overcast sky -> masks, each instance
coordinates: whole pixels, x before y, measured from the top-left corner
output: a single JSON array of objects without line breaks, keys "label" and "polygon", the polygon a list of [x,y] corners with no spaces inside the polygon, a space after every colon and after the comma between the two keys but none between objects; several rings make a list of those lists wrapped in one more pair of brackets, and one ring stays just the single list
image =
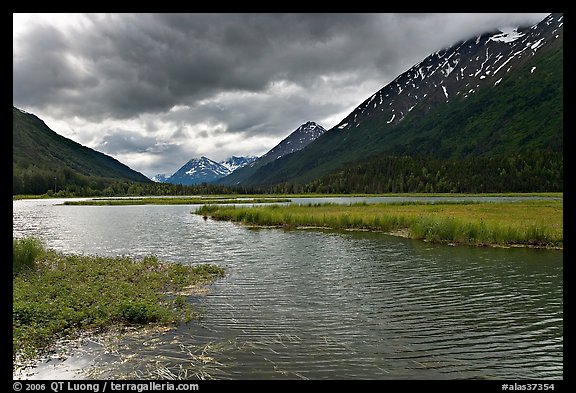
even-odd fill
[{"label": "overcast sky", "polygon": [[317,13],[309,14],[224,14],[13,14],[13,105],[38,116],[54,131],[79,143],[112,156],[134,169],[150,177],[160,173],[172,174],[190,159],[203,156],[219,161],[234,155],[262,155],[306,121],[315,121],[327,129],[334,126],[364,100],[430,54],[455,43],[498,28],[536,24],[548,13],[457,14],[384,14]]}]

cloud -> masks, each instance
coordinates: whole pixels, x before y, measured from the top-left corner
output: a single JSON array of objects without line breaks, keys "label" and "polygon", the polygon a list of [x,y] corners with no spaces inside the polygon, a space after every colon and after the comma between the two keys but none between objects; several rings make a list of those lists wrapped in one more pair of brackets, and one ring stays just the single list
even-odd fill
[{"label": "cloud", "polygon": [[101,142],[95,146],[96,149],[113,155],[120,153],[125,153],[132,152],[137,153],[152,152],[162,150],[157,148],[157,142],[156,138],[144,135],[138,132],[120,129],[115,130],[111,130],[110,134],[103,137]]},{"label": "cloud", "polygon": [[[350,52],[354,32],[369,28],[371,15],[277,14],[254,15],[250,14],[130,14],[89,16],[90,28],[74,28],[66,34],[51,26],[42,25],[28,32],[19,42],[20,56],[13,59],[14,89],[14,100],[38,107],[64,105],[76,115],[97,120],[107,117],[130,118],[144,112],[163,112],[180,103],[191,105],[223,91],[257,92],[266,89],[275,81],[284,79],[305,85],[320,72],[342,72],[353,66],[356,70],[363,60],[354,60],[355,54]],[[369,35],[366,31],[359,35]]]},{"label": "cloud", "polygon": [[[403,14],[353,13],[269,14],[241,13],[237,14],[86,14],[74,17],[33,15],[25,25],[15,22],[13,61],[13,104],[57,124],[75,124],[61,129],[65,134],[72,127],[77,140],[129,159],[128,166],[145,164],[151,171],[154,164],[160,172],[174,170],[201,151],[214,160],[225,154],[262,154],[286,136],[304,122],[313,119],[329,129],[365,99],[430,53],[498,26],[536,23],[546,14]],[[169,169],[177,153],[180,164]],[[153,158],[136,160],[138,154]],[[168,149],[173,157],[164,156]]]}]

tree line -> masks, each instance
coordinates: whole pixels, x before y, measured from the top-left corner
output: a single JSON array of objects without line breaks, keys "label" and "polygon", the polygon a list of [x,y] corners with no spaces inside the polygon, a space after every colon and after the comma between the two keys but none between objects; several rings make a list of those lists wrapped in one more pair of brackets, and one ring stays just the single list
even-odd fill
[{"label": "tree line", "polygon": [[81,175],[67,168],[56,171],[43,170],[33,165],[13,171],[13,194],[49,195],[63,197],[88,196],[192,195],[241,194],[274,193],[282,194],[299,193],[437,193],[548,192],[563,192],[563,153],[546,150],[540,150],[502,156],[475,156],[462,159],[441,159],[432,157],[394,156],[389,155],[381,156],[345,168],[305,184],[283,183],[265,187],[226,186],[215,184],[182,185],[152,182],[146,183]]},{"label": "tree line", "polygon": [[410,192],[419,193],[483,193],[516,192],[563,192],[563,153],[549,150],[529,151],[511,155],[491,156],[474,156],[458,159],[444,159],[421,156],[405,156],[383,155],[342,169],[305,184],[283,183],[270,187],[269,191],[276,193],[402,193]]},{"label": "tree line", "polygon": [[159,196],[174,195],[216,195],[238,193],[245,193],[253,190],[248,190],[212,184],[184,185],[153,182],[139,182],[109,178],[87,176],[79,174],[67,168],[55,170],[46,170],[30,164],[27,168],[13,168],[13,195],[45,195],[59,197],[81,197],[96,196],[100,197],[123,196],[136,196],[155,195]]}]

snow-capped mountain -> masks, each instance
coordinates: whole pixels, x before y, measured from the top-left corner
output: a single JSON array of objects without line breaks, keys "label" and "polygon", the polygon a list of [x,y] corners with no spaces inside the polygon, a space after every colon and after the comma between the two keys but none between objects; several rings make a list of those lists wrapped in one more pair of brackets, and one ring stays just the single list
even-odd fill
[{"label": "snow-capped mountain", "polygon": [[322,126],[312,121],[308,121],[300,126],[274,147],[262,156],[243,168],[218,181],[218,183],[230,185],[237,184],[254,173],[258,169],[285,156],[303,149],[327,131]]},{"label": "snow-capped mountain", "polygon": [[[481,35],[473,39],[462,42],[434,53],[399,76],[393,81],[366,100],[335,127],[340,130],[360,127],[361,122],[375,115],[384,116],[387,124],[398,124],[414,109],[419,109],[425,112],[440,102],[447,102],[459,96],[466,98],[488,85],[497,86],[504,76],[525,63],[531,58],[546,44],[558,39],[562,33],[563,15],[551,14],[547,19],[529,28],[503,28],[495,32]],[[535,66],[530,73],[537,71]]]},{"label": "snow-capped mountain", "polygon": [[151,178],[152,181],[157,182],[163,183],[168,181],[166,180],[170,178],[170,175],[164,174],[157,174]]},{"label": "snow-capped mountain", "polygon": [[[433,53],[412,67],[369,97],[336,125],[302,150],[281,158],[240,179],[240,184],[254,186],[290,182],[305,183],[336,170],[366,159],[384,154],[433,156],[444,159],[484,154],[511,154],[522,149],[557,149],[562,146],[562,100],[558,98],[562,95],[563,14],[551,14],[536,25],[502,29],[477,36]],[[248,168],[225,179],[237,177]]]},{"label": "snow-capped mountain", "polygon": [[206,157],[202,156],[201,158],[194,158],[190,160],[171,176],[157,175],[151,180],[168,183],[190,185],[204,183],[211,183],[219,179],[228,175],[237,169],[242,167],[256,160],[256,156],[239,157],[233,156],[225,161],[220,162],[216,162]]},{"label": "snow-capped mountain", "polygon": [[312,121],[308,121],[300,126],[287,137],[260,158],[261,162],[269,162],[280,158],[286,155],[302,149],[321,135],[326,131],[322,126]]},{"label": "snow-capped mountain", "polygon": [[259,158],[256,156],[250,156],[240,157],[232,156],[225,161],[219,163],[229,170],[230,174],[231,173],[240,168],[250,164]]}]

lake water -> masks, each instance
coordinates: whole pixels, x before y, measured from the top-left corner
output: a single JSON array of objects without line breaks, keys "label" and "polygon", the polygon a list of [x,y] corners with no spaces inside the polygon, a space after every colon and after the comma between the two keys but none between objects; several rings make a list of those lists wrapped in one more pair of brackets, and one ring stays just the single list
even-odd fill
[{"label": "lake water", "polygon": [[96,341],[86,341],[65,361],[44,362],[20,378],[136,378],[299,379],[563,379],[563,251],[551,250],[457,247],[433,244],[374,233],[307,230],[249,229],[233,223],[208,220],[192,213],[198,206],[61,206],[61,200],[22,200],[13,202],[13,236],[39,236],[49,247],[66,253],[143,256],[153,254],[161,259],[188,264],[214,263],[227,269],[227,276],[209,287],[209,295],[190,298],[202,312],[202,318],[169,331],[129,335],[115,344],[113,350]]}]

